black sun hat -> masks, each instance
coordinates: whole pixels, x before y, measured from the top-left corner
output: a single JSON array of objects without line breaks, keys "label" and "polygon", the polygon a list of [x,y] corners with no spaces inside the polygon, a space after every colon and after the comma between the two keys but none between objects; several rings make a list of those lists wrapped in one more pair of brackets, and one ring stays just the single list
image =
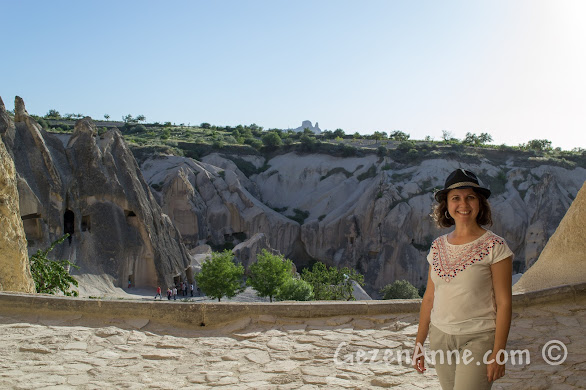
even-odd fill
[{"label": "black sun hat", "polygon": [[444,188],[436,192],[434,196],[439,203],[441,195],[447,194],[450,190],[454,189],[458,189],[471,188],[476,192],[482,195],[488,199],[492,193],[489,189],[481,187],[478,179],[474,173],[470,171],[462,169],[457,169],[451,173],[448,177],[445,182]]}]

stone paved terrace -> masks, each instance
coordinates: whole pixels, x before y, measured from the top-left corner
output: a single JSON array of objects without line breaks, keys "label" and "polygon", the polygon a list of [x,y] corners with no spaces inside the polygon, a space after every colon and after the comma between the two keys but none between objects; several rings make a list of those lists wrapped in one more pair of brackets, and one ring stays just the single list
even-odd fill
[{"label": "stone paved terrace", "polygon": [[[68,389],[72,388],[91,389],[117,388],[130,389],[373,389],[382,388],[405,389],[440,389],[434,369],[430,367],[425,375],[419,375],[408,365],[393,361],[398,350],[411,351],[417,327],[419,301],[355,303],[312,303],[198,304],[158,302],[134,302],[70,299],[32,295],[0,293],[0,389]],[[514,296],[514,317],[508,349],[529,349],[530,363],[507,365],[507,375],[495,383],[492,389],[579,389],[586,385],[586,284],[581,284]],[[547,365],[541,355],[541,347],[552,338],[562,341],[568,348],[568,358],[560,365]],[[371,360],[373,350],[378,350],[380,355]],[[334,360],[338,349],[338,365]]]}]

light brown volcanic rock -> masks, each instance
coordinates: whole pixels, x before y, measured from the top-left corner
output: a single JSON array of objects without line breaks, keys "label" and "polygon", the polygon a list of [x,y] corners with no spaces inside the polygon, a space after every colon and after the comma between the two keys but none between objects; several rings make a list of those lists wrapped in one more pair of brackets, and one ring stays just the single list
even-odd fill
[{"label": "light brown volcanic rock", "polygon": [[547,243],[537,261],[520,279],[514,286],[514,292],[532,291],[550,287],[578,283],[586,281],[586,182],[579,192],[556,230]]},{"label": "light brown volcanic rock", "polygon": [[16,175],[14,164],[11,157],[8,153],[0,136],[0,271],[0,291],[31,292],[35,290],[29,266],[29,262],[27,254],[27,244],[19,208]]},{"label": "light brown volcanic rock", "polygon": [[0,129],[6,129],[2,137],[14,133],[10,150],[18,175],[20,205],[29,252],[47,248],[51,242],[67,233],[71,233],[71,240],[57,246],[50,256],[71,261],[81,268],[72,270],[73,275],[92,275],[101,280],[111,280],[109,288],[126,286],[130,278],[134,287],[170,286],[174,281],[174,277],[186,278],[186,270],[191,260],[181,240],[180,234],[156,202],[143,178],[136,162],[118,130],[114,129],[99,137],[91,118],[80,119],[76,124],[74,132],[66,144],[56,137],[44,131],[26,111],[23,100],[17,97],[15,101],[15,121],[7,115],[3,106],[0,110]]},{"label": "light brown volcanic rock", "polygon": [[298,244],[300,228],[298,223],[280,214],[261,202],[247,190],[240,180],[243,174],[234,170],[222,169],[217,166],[183,157],[167,156],[147,159],[141,167],[146,180],[159,190],[156,195],[161,203],[163,209],[170,217],[181,233],[182,237],[186,237],[188,248],[208,242],[220,246],[228,242],[236,246],[259,233],[264,233],[268,239],[270,247],[287,256],[294,252]]}]

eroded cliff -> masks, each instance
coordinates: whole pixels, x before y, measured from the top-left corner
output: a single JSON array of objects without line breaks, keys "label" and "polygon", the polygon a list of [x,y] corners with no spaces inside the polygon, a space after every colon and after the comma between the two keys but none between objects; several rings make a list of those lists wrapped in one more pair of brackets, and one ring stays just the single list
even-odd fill
[{"label": "eroded cliff", "polygon": [[21,214],[28,243],[29,254],[39,248],[46,248],[54,240],[67,233],[71,235],[70,239],[56,248],[52,256],[69,260],[81,268],[71,271],[75,275],[107,275],[113,286],[126,286],[129,279],[134,286],[172,285],[174,277],[184,278],[190,259],[180,239],[180,234],[154,199],[130,151],[117,130],[112,130],[99,137],[90,118],[81,119],[76,123],[74,133],[66,143],[43,130],[26,111],[22,98],[15,99],[15,116],[13,122],[2,107],[0,128],[13,129],[6,132],[18,176],[18,189]]}]

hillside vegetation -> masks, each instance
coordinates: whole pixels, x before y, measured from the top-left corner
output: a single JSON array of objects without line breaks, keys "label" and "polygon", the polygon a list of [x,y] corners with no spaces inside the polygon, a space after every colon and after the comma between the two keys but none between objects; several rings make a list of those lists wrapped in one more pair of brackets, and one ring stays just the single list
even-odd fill
[{"label": "hillside vegetation", "polygon": [[[445,130],[440,141],[427,136],[424,140],[411,140],[410,135],[398,130],[389,133],[376,131],[372,135],[347,134],[341,129],[315,134],[308,129],[301,132],[277,129],[265,129],[257,125],[220,126],[203,123],[196,125],[175,124],[170,122],[160,123],[147,123],[144,115],[127,115],[120,121],[110,121],[107,114],[104,121],[94,120],[100,134],[117,127],[131,147],[139,163],[154,155],[176,155],[199,159],[213,152],[235,155],[262,155],[269,158],[281,154],[293,151],[300,153],[321,153],[342,157],[360,156],[375,153],[380,157],[388,156],[398,163],[414,163],[431,158],[456,158],[463,161],[476,161],[481,157],[499,160],[517,157],[530,165],[551,164],[570,168],[577,166],[586,167],[586,150],[579,147],[569,151],[551,147],[551,141],[544,139],[529,140],[524,144],[513,146],[492,144],[492,135],[485,133],[478,134],[467,133],[464,139],[455,138]],[[50,110],[45,116],[33,116],[45,130],[58,133],[71,133],[76,120],[83,114],[66,114],[62,116],[55,110]],[[247,176],[254,171],[243,166],[242,170]]]}]

